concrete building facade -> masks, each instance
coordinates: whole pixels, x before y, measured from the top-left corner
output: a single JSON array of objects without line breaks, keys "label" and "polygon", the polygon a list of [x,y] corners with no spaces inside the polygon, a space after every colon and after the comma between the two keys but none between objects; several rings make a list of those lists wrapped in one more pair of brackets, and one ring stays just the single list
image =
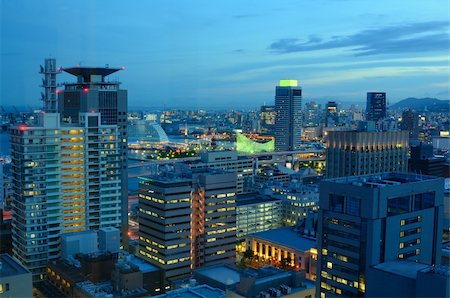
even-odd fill
[{"label": "concrete building facade", "polygon": [[166,173],[153,177],[141,178],[140,182],[139,205],[139,252],[147,261],[165,270],[165,278],[170,281],[189,274],[191,270],[202,266],[234,262],[235,255],[236,233],[236,175],[232,173],[208,169],[203,169],[181,174],[178,176]]},{"label": "concrete building facade", "polygon": [[236,173],[236,194],[246,193],[246,186],[253,182],[254,168],[255,161],[251,158],[243,156],[238,156],[237,151],[209,151],[209,152],[200,152],[200,161],[196,162],[188,163],[189,167],[194,170],[197,169],[204,169],[206,168],[222,170]]},{"label": "concrete building facade", "polygon": [[408,152],[408,132],[404,131],[374,132],[376,131],[329,131],[326,146],[326,177],[331,178],[389,172],[406,172],[408,168],[407,156]]},{"label": "concrete building facade", "polygon": [[439,264],[441,259],[441,247],[443,216],[443,178],[402,173],[385,173],[379,174],[329,179],[321,182],[318,234],[318,250],[319,254],[318,265],[318,297],[328,297],[343,296],[347,297],[364,296],[366,291],[366,272],[369,267],[385,262],[401,259],[406,259],[427,264]]},{"label": "concrete building facade", "polygon": [[32,276],[31,272],[27,269],[15,259],[7,254],[0,254],[0,297],[32,297]]}]

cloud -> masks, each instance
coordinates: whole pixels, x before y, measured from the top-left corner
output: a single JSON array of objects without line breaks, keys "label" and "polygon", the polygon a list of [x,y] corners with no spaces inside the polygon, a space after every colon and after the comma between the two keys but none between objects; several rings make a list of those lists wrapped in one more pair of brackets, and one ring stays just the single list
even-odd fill
[{"label": "cloud", "polygon": [[449,49],[450,40],[448,32],[448,28],[450,24],[448,21],[434,21],[421,23],[405,24],[373,29],[367,29],[351,35],[343,36],[333,36],[326,41],[317,36],[313,35],[309,36],[308,40],[304,41],[294,38],[288,38],[280,39],[272,43],[269,47],[270,51],[281,54],[288,53],[343,48],[349,48],[356,56],[373,55],[391,53],[422,52],[445,50]]},{"label": "cloud", "polygon": [[233,15],[232,17],[235,19],[243,19],[257,17],[260,15],[258,14],[244,14],[240,15]]}]

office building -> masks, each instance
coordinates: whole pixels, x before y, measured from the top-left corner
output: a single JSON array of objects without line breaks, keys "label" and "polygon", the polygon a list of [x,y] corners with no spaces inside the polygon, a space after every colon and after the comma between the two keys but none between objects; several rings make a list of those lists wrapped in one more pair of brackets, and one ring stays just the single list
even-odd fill
[{"label": "office building", "polygon": [[306,127],[317,127],[322,121],[321,117],[322,113],[321,109],[321,105],[313,101],[311,101],[305,103],[305,109],[303,115],[304,120],[303,121],[303,126]]},{"label": "office building", "polygon": [[139,204],[139,252],[142,257],[165,271],[165,279],[171,281],[190,274],[191,270],[202,266],[223,263],[233,263],[235,256],[236,232],[236,175],[232,173],[209,169],[203,169],[190,172],[171,173],[163,172],[156,176],[140,177]]},{"label": "office building", "polygon": [[275,151],[291,151],[300,149],[301,138],[302,118],[301,103],[302,105],[302,90],[298,85],[297,80],[280,80],[280,84],[276,87],[275,98],[276,115],[275,124]]},{"label": "office building", "polygon": [[318,297],[334,297],[338,295],[346,297],[364,296],[367,289],[367,270],[372,266],[387,262],[403,259],[432,265],[439,264],[441,259],[441,246],[443,218],[443,192],[444,178],[403,173],[384,173],[378,174],[330,179],[321,182],[320,203],[318,227],[318,277],[317,281]]},{"label": "office building", "polygon": [[326,174],[327,178],[350,176],[398,171],[396,172],[407,172],[408,139],[408,132],[404,131],[381,132],[369,131],[329,131],[326,143]]},{"label": "office building", "polygon": [[325,108],[325,127],[331,127],[335,126],[339,123],[338,104],[334,101],[328,101]]},{"label": "office building", "polygon": [[282,220],[283,224],[288,226],[295,225],[305,218],[309,213],[313,213],[318,210],[319,198],[319,193],[317,184],[306,185],[296,182],[298,183],[291,183],[286,186],[273,186],[270,196],[282,200]]},{"label": "office building", "polygon": [[0,297],[32,297],[32,276],[31,272],[16,260],[7,254],[0,254]]},{"label": "office building", "polygon": [[408,131],[410,140],[416,140],[418,139],[419,131],[419,116],[413,109],[409,109],[402,112],[402,116],[400,124],[400,129],[403,130]]},{"label": "office building", "polygon": [[372,121],[377,122],[385,118],[387,114],[386,106],[386,93],[384,92],[367,92],[366,116],[366,121]]},{"label": "office building", "polygon": [[444,177],[446,158],[443,156],[435,156],[433,152],[433,146],[430,144],[426,144],[421,142],[418,144],[411,146],[411,153],[410,157],[408,161],[408,166],[409,172],[422,174],[427,175],[439,176]]},{"label": "office building", "polygon": [[366,297],[402,297],[406,298],[417,297],[450,297],[450,267],[447,265],[441,265],[433,266],[406,260],[397,260],[379,264],[368,269],[367,276],[367,286]]},{"label": "office building", "polygon": [[237,195],[237,237],[241,238],[249,234],[274,229],[282,226],[282,203],[281,199],[273,198],[255,193],[248,194]]},{"label": "office building", "polygon": [[275,128],[275,124],[276,112],[275,106],[269,106],[263,105],[265,106],[261,106],[260,115],[260,132],[262,133],[273,134]]},{"label": "office building", "polygon": [[222,170],[236,173],[236,193],[241,194],[247,192],[247,188],[253,181],[254,170],[253,170],[255,161],[252,158],[244,156],[238,156],[237,151],[205,151],[200,153],[200,161],[190,162],[187,163],[191,169],[204,169],[206,168]]},{"label": "office building", "polygon": [[74,67],[62,69],[63,71],[76,77],[77,81],[63,83],[64,89],[57,91],[58,95],[58,110],[61,115],[63,122],[76,124],[80,122],[79,113],[92,112],[101,113],[101,125],[113,125],[117,126],[119,133],[119,151],[121,158],[120,170],[122,183],[121,196],[121,202],[122,240],[126,240],[128,225],[128,186],[127,181],[128,177],[127,160],[127,90],[120,89],[120,82],[107,78],[122,68],[98,67]]},{"label": "office building", "polygon": [[12,231],[14,256],[32,272],[34,280],[43,278],[43,271],[47,262],[59,258],[61,253],[60,240],[62,234],[87,229],[96,229],[104,227],[121,227],[121,189],[118,129],[116,125],[102,125],[99,113],[80,113],[80,122],[76,124],[61,124],[59,113],[43,113],[37,126],[16,125],[11,128],[11,145],[13,188],[14,193]]}]

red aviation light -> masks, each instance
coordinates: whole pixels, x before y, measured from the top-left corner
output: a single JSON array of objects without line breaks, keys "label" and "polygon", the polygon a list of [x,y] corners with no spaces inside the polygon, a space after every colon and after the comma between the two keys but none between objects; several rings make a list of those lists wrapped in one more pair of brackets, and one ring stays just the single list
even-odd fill
[{"label": "red aviation light", "polygon": [[19,130],[22,131],[26,131],[28,128],[28,126],[24,125],[19,125]]},{"label": "red aviation light", "polygon": [[86,93],[88,93],[89,89],[88,88],[84,88],[83,91]]}]

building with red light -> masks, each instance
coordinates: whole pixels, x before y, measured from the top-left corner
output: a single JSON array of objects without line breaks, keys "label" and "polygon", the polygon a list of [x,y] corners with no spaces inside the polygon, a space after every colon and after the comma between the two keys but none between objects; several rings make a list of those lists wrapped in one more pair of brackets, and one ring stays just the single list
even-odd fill
[{"label": "building with red light", "polygon": [[101,125],[113,125],[117,126],[119,134],[119,150],[121,161],[120,169],[122,182],[121,196],[121,215],[122,225],[121,229],[124,241],[127,237],[128,223],[128,192],[127,147],[127,91],[120,88],[120,82],[109,78],[109,76],[125,68],[95,67],[78,67],[64,68],[61,70],[76,77],[76,81],[63,83],[64,89],[58,92],[58,112],[61,114],[62,122],[76,124],[81,121],[79,113],[95,112],[101,114]]},{"label": "building with red light", "polygon": [[16,125],[11,128],[11,144],[13,197],[12,222],[13,255],[32,272],[34,281],[42,279],[47,262],[57,259],[61,256],[61,235],[65,233],[108,227],[121,228],[121,162],[119,133],[116,125],[103,125],[99,113],[80,113],[78,124],[65,124],[60,122],[60,115],[56,113],[42,113],[37,126]]}]

